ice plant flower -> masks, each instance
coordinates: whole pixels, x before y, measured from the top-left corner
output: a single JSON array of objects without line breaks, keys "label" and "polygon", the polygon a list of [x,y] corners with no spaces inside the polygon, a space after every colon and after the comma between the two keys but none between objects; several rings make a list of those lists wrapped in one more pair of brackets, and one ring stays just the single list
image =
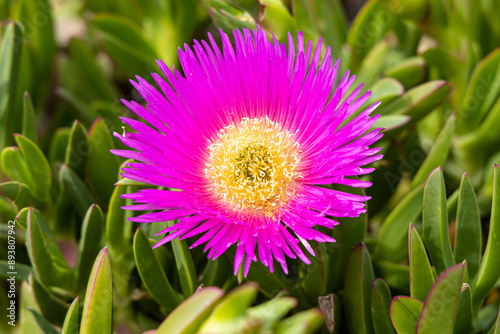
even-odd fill
[{"label": "ice plant flower", "polygon": [[123,177],[161,187],[124,195],[135,204],[124,208],[153,211],[130,219],[135,222],[148,223],[176,220],[175,224],[159,233],[169,233],[155,247],[177,238],[200,236],[191,247],[205,243],[209,258],[215,259],[235,243],[234,273],[243,265],[245,277],[252,262],[258,259],[273,272],[274,258],[288,272],[285,257],[299,258],[306,263],[311,263],[302,248],[315,255],[308,241],[335,242],[332,237],[318,231],[315,226],[333,227],[339,223],[329,217],[354,217],[365,212],[364,202],[370,198],[329,189],[321,185],[338,184],[366,188],[372,184],[354,177],[369,173],[374,169],[360,167],[381,158],[378,148],[368,147],[382,136],[379,129],[371,129],[378,116],[369,117],[378,104],[373,104],[347,122],[343,124],[370,97],[370,91],[359,96],[362,84],[346,96],[355,78],[347,72],[336,85],[335,80],[340,61],[333,63],[329,46],[320,63],[322,43],[304,45],[302,34],[298,33],[296,49],[289,33],[287,47],[274,38],[270,40],[261,27],[255,30],[234,30],[234,47],[221,29],[222,51],[209,33],[208,42],[195,40],[192,48],[179,49],[179,58],[184,75],[166,66],[161,60],[157,62],[167,80],[153,72],[152,76],[159,90],[140,77],[131,82],[147,103],[146,108],[134,101],[122,101],[128,108],[150,125],[128,118],[121,119],[135,131],[115,135],[132,150],[113,150],[114,154],[134,160],[121,171]]}]

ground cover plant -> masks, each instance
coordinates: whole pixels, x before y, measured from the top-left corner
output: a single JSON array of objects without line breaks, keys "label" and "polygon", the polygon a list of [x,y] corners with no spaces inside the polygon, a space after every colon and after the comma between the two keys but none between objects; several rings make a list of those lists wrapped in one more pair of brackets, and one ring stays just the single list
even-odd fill
[{"label": "ground cover plant", "polygon": [[108,2],[104,1],[18,0],[0,2],[0,283],[1,333],[500,333],[500,130],[500,3],[495,1],[387,0],[350,1],[330,0],[209,0]]}]

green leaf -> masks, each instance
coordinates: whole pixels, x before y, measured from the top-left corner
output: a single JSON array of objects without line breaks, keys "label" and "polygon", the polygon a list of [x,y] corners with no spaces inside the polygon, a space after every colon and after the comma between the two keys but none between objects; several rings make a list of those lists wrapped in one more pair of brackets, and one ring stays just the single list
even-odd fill
[{"label": "green leaf", "polygon": [[23,162],[27,167],[29,171],[31,182],[27,183],[33,191],[35,195],[42,199],[47,200],[49,199],[49,193],[52,181],[51,170],[49,163],[40,149],[28,138],[21,135],[15,135],[15,139],[22,154],[23,158]]},{"label": "green leaf", "polygon": [[453,330],[453,334],[468,334],[473,332],[472,323],[472,298],[471,289],[468,283],[463,283],[462,289],[458,308],[455,322]]},{"label": "green leaf", "polygon": [[495,165],[494,170],[494,186],[492,208],[487,245],[477,274],[472,284],[473,304],[475,312],[480,308],[486,296],[497,281],[500,275],[500,267],[498,264],[498,260],[500,257],[500,165]]},{"label": "green leaf", "polygon": [[90,145],[85,128],[78,120],[74,120],[69,137],[69,142],[66,151],[64,160],[68,167],[70,167],[76,174],[81,180],[85,179],[85,170],[88,156],[91,149]]},{"label": "green leaf", "polygon": [[130,190],[128,186],[116,186],[109,203],[108,213],[106,219],[106,223],[105,227],[106,231],[106,239],[111,250],[112,250],[118,254],[130,245],[130,241],[132,234],[132,223],[127,218],[131,216],[131,212],[120,208],[126,204],[126,199],[121,198],[122,194],[130,192],[126,190]]},{"label": "green leaf", "polygon": [[[353,247],[362,242],[365,232],[367,224],[367,214],[363,213],[357,217],[341,217],[336,219],[341,223],[332,230],[332,237],[338,242],[328,245],[328,250],[329,254],[328,261],[329,261],[328,266],[329,278],[325,279],[327,285],[325,291],[337,291],[341,289],[345,275],[345,267]],[[334,185],[335,190],[348,192],[364,196],[366,192],[361,188],[355,188],[338,185]]]},{"label": "green leaf", "polygon": [[364,83],[365,87],[370,87],[381,74],[382,73],[386,58],[389,50],[389,46],[386,41],[382,40],[375,45],[368,53],[361,64],[359,69],[356,75],[356,79]]},{"label": "green leaf", "polygon": [[377,109],[381,115],[390,114],[399,114],[411,116],[411,120],[409,124],[414,124],[432,111],[438,106],[447,98],[451,91],[451,87],[447,82],[438,80],[425,83],[408,90],[404,95]]},{"label": "green leaf", "polygon": [[410,1],[400,0],[381,0],[381,2],[391,13],[401,17],[416,21],[420,20],[425,14],[427,9],[428,5],[426,0],[414,0]]},{"label": "green leaf", "polygon": [[71,199],[77,211],[82,218],[85,216],[87,210],[95,201],[92,195],[83,181],[65,164],[63,164],[59,172],[59,178],[64,186],[66,192]]},{"label": "green leaf", "polygon": [[454,113],[452,113],[446,122],[430,151],[414,177],[411,182],[410,187],[413,188],[424,182],[431,171],[435,168],[445,163],[450,149],[455,127],[455,120],[456,118]]},{"label": "green leaf", "polygon": [[42,314],[46,319],[52,323],[61,326],[64,320],[64,315],[67,311],[68,305],[55,295],[36,278],[32,277],[30,280],[30,284]]},{"label": "green leaf", "polygon": [[[22,281],[24,280],[28,281],[30,274],[32,274],[32,267],[28,265],[20,263],[16,263],[16,280]],[[8,272],[10,272],[8,262],[5,260],[0,260],[0,276],[5,276],[6,278],[10,278],[10,275],[8,275]]]},{"label": "green leaf", "polygon": [[395,296],[391,303],[390,309],[391,319],[394,326],[399,334],[415,334],[417,324],[423,305],[421,301],[405,296]]},{"label": "green leaf", "polygon": [[391,262],[389,261],[375,261],[374,266],[376,275],[382,277],[387,283],[390,287],[399,291],[410,294],[410,273],[409,266],[405,264]]},{"label": "green leaf", "polygon": [[469,276],[473,278],[478,270],[479,265],[481,258],[481,224],[477,202],[473,187],[468,177],[464,174],[461,181],[459,194],[455,232],[454,254],[456,262],[466,261]]},{"label": "green leaf", "polygon": [[170,242],[172,247],[177,268],[184,297],[186,298],[192,295],[195,291],[197,287],[196,272],[192,256],[187,245],[185,240],[181,240],[178,238],[176,238]]},{"label": "green leaf", "polygon": [[34,209],[30,208],[27,213],[27,241],[26,239],[28,253],[30,260],[38,279],[43,283],[49,286],[56,286],[62,288],[71,290],[73,286],[74,275],[72,270],[64,258],[61,251],[58,246],[56,241],[46,224],[41,222],[41,216]]},{"label": "green leaf", "polygon": [[423,204],[423,197],[424,187],[422,185],[417,187],[407,194],[391,212],[384,221],[378,237],[374,252],[374,258],[395,261],[401,260],[402,258],[406,257],[406,253],[408,242],[407,238],[408,234],[408,223],[417,219],[421,212]]},{"label": "green leaf", "polygon": [[460,263],[449,268],[438,276],[430,292],[426,299],[417,325],[416,334],[447,333],[452,333],[462,288],[462,284],[464,281],[465,263]]},{"label": "green leaf", "polygon": [[257,296],[258,286],[254,283],[246,283],[228,293],[219,303],[199,329],[200,332],[215,333],[228,333],[237,331],[246,313],[247,309],[253,302]]},{"label": "green leaf", "polygon": [[45,334],[58,334],[58,332],[52,325],[49,321],[36,311],[30,308],[28,310],[31,312],[36,322],[36,323],[43,332]]},{"label": "green leaf", "polygon": [[[404,88],[401,83],[396,80],[392,78],[382,78],[369,87],[372,92],[372,94],[364,105],[370,105],[380,100],[382,106],[383,106],[392,100],[403,95],[404,93]],[[401,117],[409,117],[407,116],[400,116]]]},{"label": "green leaf", "polygon": [[388,68],[384,72],[384,76],[391,77],[399,81],[406,88],[404,89],[409,89],[423,82],[427,74],[427,70],[425,62],[422,58],[416,57],[411,57],[413,58],[408,58],[401,62]]},{"label": "green leaf", "polygon": [[2,41],[0,45],[0,149],[4,148],[6,144],[11,141],[11,136],[15,129],[14,127],[16,122],[15,117],[16,113],[12,112],[14,108],[20,63],[22,49],[23,45],[23,36],[21,28],[17,22],[12,21],[8,23],[6,28],[2,34]]},{"label": "green leaf", "polygon": [[24,102],[23,107],[23,112],[22,133],[25,137],[29,139],[35,143],[38,143],[36,128],[36,117],[35,112],[32,101],[28,93],[29,92],[25,92],[23,102]]},{"label": "green leaf", "polygon": [[121,178],[117,183],[116,181],[115,186],[124,186],[128,185],[137,186],[150,186],[148,184],[133,180],[126,178]]},{"label": "green leaf", "polygon": [[382,8],[379,1],[371,0],[366,2],[354,20],[347,36],[347,43],[352,50],[351,61],[350,65],[352,70],[355,71],[369,51],[374,47],[376,43],[380,41],[386,33],[391,24],[391,20],[388,18],[386,10]]},{"label": "green leaf", "polygon": [[500,310],[499,308],[499,312],[496,320],[495,323],[491,329],[488,333],[489,334],[500,334]]},{"label": "green leaf", "polygon": [[378,278],[373,281],[372,285],[371,306],[371,313],[375,334],[385,334],[396,333],[391,321],[390,315],[391,293],[389,287],[383,279]]},{"label": "green leaf", "polygon": [[16,147],[7,147],[2,150],[1,157],[1,161],[2,169],[7,175],[11,180],[19,182],[28,185],[31,189],[33,182],[32,177],[30,172],[24,161],[18,148]]},{"label": "green leaf", "polygon": [[124,17],[113,14],[99,13],[91,20],[91,24],[101,32],[101,37],[104,47],[110,56],[129,76],[149,74],[156,66],[153,60],[159,58],[157,53],[151,42],[145,39],[140,29],[136,23]]},{"label": "green leaf", "polygon": [[196,333],[199,327],[208,316],[220,298],[224,295],[224,291],[217,287],[208,287],[200,290],[195,294],[187,299],[174,310],[169,315],[158,328],[155,334],[192,334]]},{"label": "green leaf", "polygon": [[440,166],[432,171],[427,180],[424,190],[422,217],[424,242],[432,263],[438,272],[440,273],[453,264],[453,258],[449,236],[448,227],[448,222],[446,204],[446,192],[443,175]]},{"label": "green leaf", "polygon": [[112,297],[113,293],[112,288],[112,275],[111,264],[107,248],[103,248],[100,252],[95,261],[88,283],[83,310],[80,331],[81,334],[103,333],[112,333]]},{"label": "green leaf", "polygon": [[368,250],[364,244],[362,242],[352,249],[345,271],[344,290],[344,303],[347,325],[351,332],[360,333],[371,333],[373,330],[371,315],[371,307],[370,303],[371,297],[371,285],[374,279],[374,275]]},{"label": "green leaf", "polygon": [[20,317],[19,327],[23,329],[23,333],[38,334],[45,334],[43,330],[39,326],[37,323],[33,313],[30,310],[40,311],[34,295],[32,288],[27,281],[22,281],[20,291],[20,307],[19,309]]},{"label": "green leaf", "polygon": [[88,157],[87,170],[87,174],[89,182],[89,186],[96,198],[102,203],[104,208],[107,208],[107,204],[114,190],[114,184],[120,165],[120,159],[116,156],[110,153],[110,150],[115,148],[113,142],[111,135],[107,126],[103,119],[98,118],[89,130],[89,135],[90,149]]},{"label": "green leaf", "polygon": [[282,1],[276,0],[259,0],[259,2],[263,8],[261,6],[262,15],[259,23],[265,28],[273,33],[279,41],[285,41],[289,31],[294,37],[297,32],[297,26],[285,5]]},{"label": "green leaf", "polygon": [[65,160],[66,150],[68,145],[70,134],[70,129],[66,128],[58,128],[52,136],[49,148],[49,161],[51,164],[57,161],[60,162]]},{"label": "green leaf", "polygon": [[316,308],[305,311],[299,312],[292,316],[287,318],[280,323],[276,328],[275,333],[280,334],[312,334],[316,332],[322,324],[323,320],[322,315],[319,309]]},{"label": "green leaf", "polygon": [[151,247],[150,242],[146,235],[141,228],[138,228],[134,237],[133,247],[136,265],[142,280],[146,288],[159,304],[169,309],[173,309],[183,301],[180,295],[171,285],[168,278],[163,270],[159,260]]},{"label": "green leaf", "polygon": [[470,80],[463,100],[462,107],[458,111],[462,121],[459,125],[458,132],[462,134],[470,132],[477,128],[480,123],[484,118],[495,102],[500,94],[500,85],[496,84],[500,78],[500,49],[496,49],[480,61],[475,68]]},{"label": "green leaf", "polygon": [[73,38],[71,41],[69,48],[71,55],[74,67],[79,77],[82,89],[88,90],[90,96],[93,100],[100,99],[112,101],[116,99],[117,95],[115,87],[111,85],[108,79],[104,75],[104,73],[97,63],[95,57],[87,46],[79,39]]},{"label": "green leaf", "polygon": [[77,288],[81,297],[84,298],[85,294],[85,289],[92,269],[93,263],[101,248],[101,243],[104,227],[103,214],[99,206],[92,204],[88,210],[82,222],[79,244],[79,249],[77,261],[75,266],[77,279]]},{"label": "green leaf", "polygon": [[385,137],[385,133],[386,133],[397,128],[405,126],[410,120],[411,119],[409,116],[405,115],[386,115],[382,116],[377,120],[373,126],[375,128],[384,128],[383,132],[384,132],[384,139],[388,139],[386,138]]},{"label": "green leaf", "polygon": [[33,201],[34,196],[30,188],[25,184],[14,181],[6,182],[0,184],[0,195],[8,198],[17,208],[21,208],[29,206]]},{"label": "green leaf", "polygon": [[61,330],[61,334],[78,334],[78,324],[79,300],[79,296],[77,296],[70,306],[66,314],[64,322]]},{"label": "green leaf", "polygon": [[419,300],[424,301],[434,282],[434,278],[427,254],[424,246],[419,234],[412,224],[410,222],[409,239],[409,250],[410,258],[409,256],[410,276],[410,287],[411,297]]},{"label": "green leaf", "polygon": [[258,327],[260,331],[271,331],[276,322],[286,315],[289,312],[297,305],[297,299],[290,297],[276,297],[261,304],[247,309],[246,316],[243,327],[247,328]]}]

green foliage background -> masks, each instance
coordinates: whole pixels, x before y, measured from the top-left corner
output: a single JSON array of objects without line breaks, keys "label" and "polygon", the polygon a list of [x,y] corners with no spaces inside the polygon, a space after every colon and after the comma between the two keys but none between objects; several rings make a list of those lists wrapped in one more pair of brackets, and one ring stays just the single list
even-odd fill
[{"label": "green foliage background", "polygon": [[[500,292],[500,149],[500,2],[493,0],[368,0],[352,18],[340,0],[138,0],[128,1],[0,0],[0,241],[0,307],[4,312],[15,299],[16,327],[9,325],[10,318],[1,316],[0,331],[11,333],[230,333],[500,333],[498,316]],[[313,244],[316,255],[310,266],[289,259],[290,274],[271,273],[259,263],[253,265],[247,278],[232,275],[233,253],[208,262],[201,249],[188,250],[191,240],[177,240],[154,250],[155,234],[172,222],[165,222],[139,227],[126,219],[135,213],[119,209],[128,203],[119,196],[145,186],[117,176],[124,161],[108,152],[122,145],[111,135],[123,129],[118,116],[130,115],[118,99],[142,100],[127,81],[137,74],[149,80],[149,73],[156,71],[155,58],[178,67],[177,48],[196,39],[206,38],[206,33],[258,25],[285,43],[287,32],[302,31],[306,38],[331,46],[333,57],[341,59],[342,73],[348,69],[374,94],[366,104],[379,100],[381,117],[375,126],[386,128],[381,144],[384,159],[374,164],[377,170],[365,179],[372,181],[367,214],[343,220],[331,233],[337,244]],[[12,287],[7,278],[16,270],[15,298],[8,297]],[[13,261],[10,245],[15,245],[15,269]]]}]

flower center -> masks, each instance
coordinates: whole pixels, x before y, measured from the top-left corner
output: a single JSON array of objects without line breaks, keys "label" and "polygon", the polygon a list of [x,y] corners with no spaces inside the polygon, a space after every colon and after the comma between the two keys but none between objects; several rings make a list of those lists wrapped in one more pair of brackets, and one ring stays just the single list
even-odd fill
[{"label": "flower center", "polygon": [[282,129],[280,124],[272,121],[265,117],[259,118],[243,118],[239,125],[232,124],[220,130],[215,141],[211,141],[209,146],[210,158],[206,164],[205,173],[213,182],[213,188],[232,209],[253,214],[261,213],[267,216],[275,216],[277,210],[294,194],[294,187],[290,185],[301,175],[296,170],[300,160],[298,148],[299,144],[293,140],[294,134]]}]

